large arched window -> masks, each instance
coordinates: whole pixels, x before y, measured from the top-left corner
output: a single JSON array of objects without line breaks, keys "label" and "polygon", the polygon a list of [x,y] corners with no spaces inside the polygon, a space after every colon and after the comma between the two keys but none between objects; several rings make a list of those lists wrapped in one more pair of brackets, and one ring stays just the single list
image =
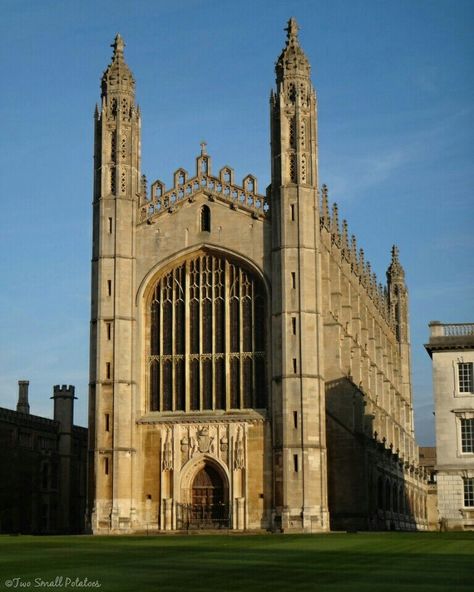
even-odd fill
[{"label": "large arched window", "polygon": [[150,409],[154,411],[190,411],[262,408],[266,407],[265,364],[265,301],[263,284],[258,277],[225,257],[201,253],[170,270],[158,280],[154,288],[150,309],[149,390]]}]

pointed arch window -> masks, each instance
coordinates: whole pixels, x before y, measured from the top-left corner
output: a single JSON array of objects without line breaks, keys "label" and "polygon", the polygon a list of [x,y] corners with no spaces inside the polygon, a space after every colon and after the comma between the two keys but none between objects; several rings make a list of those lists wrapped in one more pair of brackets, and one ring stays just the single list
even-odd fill
[{"label": "pointed arch window", "polygon": [[200,213],[200,230],[203,232],[210,232],[211,230],[211,213],[210,209],[207,205],[203,205],[201,208]]},{"label": "pointed arch window", "polygon": [[226,258],[207,254],[201,254],[169,271],[157,281],[149,308],[150,340],[148,361],[149,371],[149,403],[151,411],[192,411],[261,408],[266,408],[265,351],[265,301],[263,284],[258,277]]}]

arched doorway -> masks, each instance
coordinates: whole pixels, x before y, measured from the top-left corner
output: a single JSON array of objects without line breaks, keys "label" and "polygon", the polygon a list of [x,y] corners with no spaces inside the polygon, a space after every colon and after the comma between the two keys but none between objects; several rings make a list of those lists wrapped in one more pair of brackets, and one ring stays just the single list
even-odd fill
[{"label": "arched doorway", "polygon": [[224,503],[224,489],[222,479],[216,470],[209,465],[205,465],[195,476],[192,486],[192,502],[193,506],[201,506],[205,508],[213,508],[213,507]]},{"label": "arched doorway", "polygon": [[190,503],[178,505],[178,528],[185,529],[194,528],[207,529],[226,528],[230,527],[230,507],[228,501],[228,489],[225,482],[225,478],[218,469],[206,461],[199,469],[192,480],[187,496]]}]

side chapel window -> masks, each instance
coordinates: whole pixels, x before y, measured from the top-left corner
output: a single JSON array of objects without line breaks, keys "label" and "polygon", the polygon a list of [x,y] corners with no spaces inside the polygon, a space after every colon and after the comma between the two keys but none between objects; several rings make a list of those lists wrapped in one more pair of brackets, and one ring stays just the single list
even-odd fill
[{"label": "side chapel window", "polygon": [[174,268],[156,282],[150,307],[149,397],[151,411],[196,411],[200,410],[262,408],[266,407],[265,364],[265,308],[264,289],[261,280],[245,269],[223,257],[206,254],[202,254]]}]

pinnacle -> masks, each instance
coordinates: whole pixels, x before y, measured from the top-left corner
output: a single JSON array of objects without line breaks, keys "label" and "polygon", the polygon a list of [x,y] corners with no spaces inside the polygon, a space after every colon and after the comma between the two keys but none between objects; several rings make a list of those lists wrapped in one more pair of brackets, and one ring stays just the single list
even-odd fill
[{"label": "pinnacle", "polygon": [[121,65],[126,65],[124,59],[124,53],[125,43],[120,33],[117,33],[111,46],[113,49],[112,64]]},{"label": "pinnacle", "polygon": [[299,26],[295,18],[291,17],[288,22],[287,26],[288,27],[284,30],[287,31],[287,44],[298,42],[298,36]]},{"label": "pinnacle", "polygon": [[404,271],[402,266],[399,260],[399,250],[397,246],[393,245],[391,252],[391,262],[389,267],[387,271],[387,276],[393,279],[396,277],[400,278],[404,278]]},{"label": "pinnacle", "polygon": [[291,16],[285,29],[287,36],[286,45],[278,59],[276,64],[277,82],[281,80],[283,77],[290,76],[297,74],[300,76],[309,77],[310,71],[309,63],[307,58],[299,44],[298,33],[299,27],[295,18]]},{"label": "pinnacle", "polygon": [[121,91],[125,90],[133,94],[134,88],[134,81],[132,73],[129,68],[124,59],[124,50],[125,44],[123,39],[118,32],[111,47],[113,48],[113,53],[111,62],[105,71],[102,80],[102,96],[109,94],[112,89],[116,91],[119,87]]},{"label": "pinnacle", "polygon": [[110,46],[114,48],[114,52],[113,57],[114,58],[117,56],[123,56],[123,53],[125,45],[123,39],[119,33],[117,33],[114,42],[114,43]]},{"label": "pinnacle", "polygon": [[397,246],[393,244],[391,252],[392,256],[392,261],[399,261],[399,250]]}]

